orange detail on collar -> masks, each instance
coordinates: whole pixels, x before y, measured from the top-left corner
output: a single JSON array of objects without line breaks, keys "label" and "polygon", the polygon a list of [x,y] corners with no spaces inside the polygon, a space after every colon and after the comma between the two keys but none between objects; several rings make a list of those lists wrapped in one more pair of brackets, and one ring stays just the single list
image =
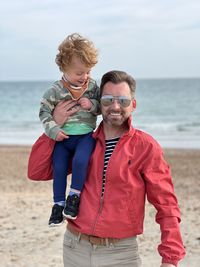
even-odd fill
[{"label": "orange detail on collar", "polygon": [[83,86],[79,89],[75,89],[71,87],[70,83],[66,81],[62,78],[62,80],[61,81],[64,87],[65,88],[69,91],[71,95],[73,100],[78,100],[84,93],[87,89],[88,87],[89,79],[87,80]]}]

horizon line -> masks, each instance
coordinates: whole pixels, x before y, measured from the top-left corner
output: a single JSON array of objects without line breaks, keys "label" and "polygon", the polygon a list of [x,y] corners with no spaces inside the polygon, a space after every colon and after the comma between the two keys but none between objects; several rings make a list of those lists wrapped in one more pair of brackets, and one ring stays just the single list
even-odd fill
[{"label": "horizon line", "polygon": [[[156,80],[173,79],[200,79],[200,76],[178,76],[176,77],[140,77],[136,78],[134,77],[135,80]],[[0,82],[51,82],[57,80],[55,79],[9,79],[11,80],[4,79],[6,80],[0,79]],[[98,81],[102,79],[100,78],[93,78],[94,80],[98,80]]]}]

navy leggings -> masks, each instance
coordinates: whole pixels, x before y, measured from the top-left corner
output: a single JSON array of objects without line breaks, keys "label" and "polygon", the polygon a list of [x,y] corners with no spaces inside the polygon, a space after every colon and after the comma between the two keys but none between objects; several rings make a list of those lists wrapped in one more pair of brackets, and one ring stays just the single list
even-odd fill
[{"label": "navy leggings", "polygon": [[95,146],[95,141],[92,136],[92,132],[88,134],[80,135],[73,135],[69,136],[69,138],[64,140],[60,142],[56,142],[53,154],[53,175],[54,179],[53,182],[53,186],[54,202],[65,201],[66,196],[67,176],[70,161],[72,161],[72,175],[71,188],[82,191],[83,186],[86,179],[87,171],[88,166],[91,154]]}]

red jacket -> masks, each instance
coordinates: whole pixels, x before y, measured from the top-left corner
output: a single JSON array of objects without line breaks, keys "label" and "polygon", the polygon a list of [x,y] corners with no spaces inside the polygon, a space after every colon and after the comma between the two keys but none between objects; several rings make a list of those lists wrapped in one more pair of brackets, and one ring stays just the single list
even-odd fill
[{"label": "red jacket", "polygon": [[80,209],[77,220],[69,222],[74,228],[82,233],[102,237],[125,238],[141,234],[143,230],[145,199],[146,195],[149,202],[157,209],[156,222],[160,224],[161,232],[161,243],[158,247],[158,251],[162,257],[162,262],[169,263],[176,265],[179,260],[183,258],[185,252],[179,228],[180,217],[180,213],[176,197],[175,196],[169,167],[163,158],[163,154],[161,149],[157,142],[149,135],[141,131],[134,129],[131,125],[131,120],[129,120],[129,131],[124,134],[120,139],[115,148],[108,163],[106,174],[106,179],[104,196],[101,200],[102,182],[102,176],[104,164],[105,140],[102,123],[94,134],[96,141],[96,147],[91,158],[88,176],[81,197]]}]

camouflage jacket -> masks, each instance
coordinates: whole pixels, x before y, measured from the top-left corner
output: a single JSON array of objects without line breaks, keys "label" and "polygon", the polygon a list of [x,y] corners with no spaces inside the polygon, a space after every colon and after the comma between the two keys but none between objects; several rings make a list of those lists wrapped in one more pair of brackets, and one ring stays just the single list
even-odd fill
[{"label": "camouflage jacket", "polygon": [[[46,135],[55,140],[56,136],[57,136],[58,132],[62,130],[61,126],[57,125],[52,116],[53,111],[55,107],[60,101],[72,99],[71,94],[63,85],[61,81],[56,81],[44,94],[41,103],[39,114],[40,119],[43,124],[45,131]],[[66,123],[69,124],[77,124],[84,123],[88,125],[95,130],[97,117],[100,113],[99,96],[99,88],[94,80],[90,78],[87,90],[84,92],[83,97],[89,98],[93,105],[89,112],[82,109],[69,117]]]}]

